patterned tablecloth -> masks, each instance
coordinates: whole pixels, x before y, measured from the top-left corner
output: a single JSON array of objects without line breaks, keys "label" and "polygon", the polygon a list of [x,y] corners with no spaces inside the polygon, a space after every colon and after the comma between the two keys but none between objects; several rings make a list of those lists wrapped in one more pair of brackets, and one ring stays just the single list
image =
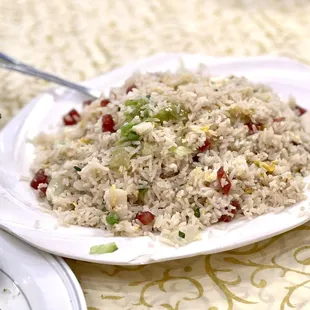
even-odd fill
[{"label": "patterned tablecloth", "polygon": [[[251,55],[270,54],[288,56],[310,64],[310,0],[300,0],[251,0],[183,0],[94,0],[90,1],[66,0],[41,1],[37,0],[0,0],[0,49],[41,68],[74,80],[81,80],[97,75],[133,60],[162,51],[175,52],[181,51],[211,55]],[[139,267],[114,267],[74,261],[68,261],[81,283],[90,310],[105,309],[166,309],[170,310],[193,309],[219,310],[224,309],[310,309],[310,223],[290,232],[250,246],[229,252]],[[17,74],[0,71],[1,87],[0,101],[1,127],[30,99],[50,85]]]}]

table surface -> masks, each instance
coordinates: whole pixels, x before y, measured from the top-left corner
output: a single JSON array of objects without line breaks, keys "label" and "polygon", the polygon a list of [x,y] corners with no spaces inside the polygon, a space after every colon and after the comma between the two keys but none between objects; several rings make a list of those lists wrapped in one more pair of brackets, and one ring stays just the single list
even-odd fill
[{"label": "table surface", "polygon": [[[287,56],[310,64],[310,0],[260,0],[208,0],[168,0],[94,0],[90,1],[62,0],[45,1],[35,0],[1,0],[0,5],[0,43],[3,51],[46,70],[76,81],[92,77],[129,62],[159,52],[189,52],[210,55],[254,55],[269,54]],[[166,309],[170,310],[193,309],[219,310],[224,309],[310,309],[310,222],[290,232],[234,251],[138,267],[121,267],[101,265],[67,260],[81,283],[90,310],[105,309]],[[0,113],[2,114],[1,127],[34,96],[52,85],[13,73],[1,71]]]}]

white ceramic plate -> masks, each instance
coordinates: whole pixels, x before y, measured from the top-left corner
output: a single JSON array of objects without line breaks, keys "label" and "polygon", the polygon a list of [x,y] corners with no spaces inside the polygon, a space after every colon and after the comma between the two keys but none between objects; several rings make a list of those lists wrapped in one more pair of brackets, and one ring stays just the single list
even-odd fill
[{"label": "white ceramic plate", "polygon": [[[37,247],[58,255],[99,263],[128,265],[143,264],[223,251],[243,246],[281,233],[307,222],[310,216],[300,216],[300,207],[304,206],[309,212],[309,201],[290,207],[279,213],[275,214],[271,213],[249,220],[242,218],[229,223],[221,223],[207,229],[202,234],[202,240],[177,249],[151,240],[147,237],[128,238],[122,237],[106,238],[105,232],[97,229],[78,227],[56,227],[56,219],[49,215],[36,210],[37,203],[36,196],[27,183],[20,181],[20,175],[30,176],[28,167],[33,159],[33,146],[26,141],[32,138],[42,130],[46,130],[50,124],[60,124],[61,116],[74,106],[79,109],[84,98],[68,90],[56,89],[44,94],[30,102],[4,129],[0,135],[0,211],[3,227],[23,239]],[[239,58],[215,58],[198,55],[172,54],[161,54],[150,58],[139,61],[96,78],[83,84],[100,89],[107,93],[110,87],[122,85],[125,79],[137,70],[146,71],[175,70],[179,67],[181,59],[186,68],[195,69],[202,63],[209,65],[207,71],[214,75],[226,75],[230,74],[243,75],[255,82],[263,82],[273,87],[275,91],[286,97],[292,94],[296,97],[300,105],[310,109],[310,89],[309,85],[310,75],[310,68],[289,59],[273,57]],[[90,246],[115,241],[120,249],[116,252],[102,255],[89,255]],[[41,223],[39,228],[34,227],[37,219]]]},{"label": "white ceramic plate", "polygon": [[78,282],[73,273],[66,263],[60,258],[56,258],[51,255],[38,250],[26,244],[15,237],[0,229],[0,310],[58,310],[62,309],[67,310],[85,310],[87,309],[83,293]]}]

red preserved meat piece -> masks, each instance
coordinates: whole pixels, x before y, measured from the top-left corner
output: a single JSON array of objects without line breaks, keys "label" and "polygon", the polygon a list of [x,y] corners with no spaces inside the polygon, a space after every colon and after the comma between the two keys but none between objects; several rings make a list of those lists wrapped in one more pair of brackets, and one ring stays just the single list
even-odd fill
[{"label": "red preserved meat piece", "polygon": [[222,166],[217,172],[217,177],[219,184],[219,185],[222,190],[224,194],[224,195],[228,195],[230,191],[231,187],[231,182],[223,168]]},{"label": "red preserved meat piece", "polygon": [[102,116],[102,132],[115,132],[114,127],[115,125],[112,115],[108,114]]},{"label": "red preserved meat piece", "polygon": [[143,225],[147,225],[153,222],[155,218],[155,217],[151,212],[147,211],[143,212],[139,212],[136,217],[136,219],[138,219]]}]

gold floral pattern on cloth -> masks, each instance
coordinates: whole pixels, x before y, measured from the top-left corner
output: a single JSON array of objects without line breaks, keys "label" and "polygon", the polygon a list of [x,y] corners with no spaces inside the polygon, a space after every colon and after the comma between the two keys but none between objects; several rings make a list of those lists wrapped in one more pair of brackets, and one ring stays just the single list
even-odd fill
[{"label": "gold floral pattern on cloth", "polygon": [[[75,81],[86,79],[98,75],[134,60],[160,52],[183,52],[222,56],[226,55],[251,56],[266,54],[286,56],[310,64],[310,0],[94,0],[90,1],[62,0],[43,1],[37,0],[0,0],[0,33],[1,51],[46,70]],[[88,310],[149,309],[177,310],[192,309],[220,310],[233,309],[267,310],[310,309],[310,223],[290,232],[234,251],[144,266],[128,267],[107,266],[67,260],[79,279],[86,297]],[[33,97],[52,85],[15,73],[0,70],[1,85],[0,102],[0,128]]]},{"label": "gold floral pattern on cloth", "polygon": [[306,224],[287,233],[238,249],[222,253],[142,266],[127,267],[102,265],[68,260],[69,264],[77,276],[82,286],[90,310],[105,309],[124,309],[128,310],[157,309],[179,310],[188,309],[205,309],[209,310],[234,309],[251,309],[255,310],[268,309],[310,309],[310,224]]}]

